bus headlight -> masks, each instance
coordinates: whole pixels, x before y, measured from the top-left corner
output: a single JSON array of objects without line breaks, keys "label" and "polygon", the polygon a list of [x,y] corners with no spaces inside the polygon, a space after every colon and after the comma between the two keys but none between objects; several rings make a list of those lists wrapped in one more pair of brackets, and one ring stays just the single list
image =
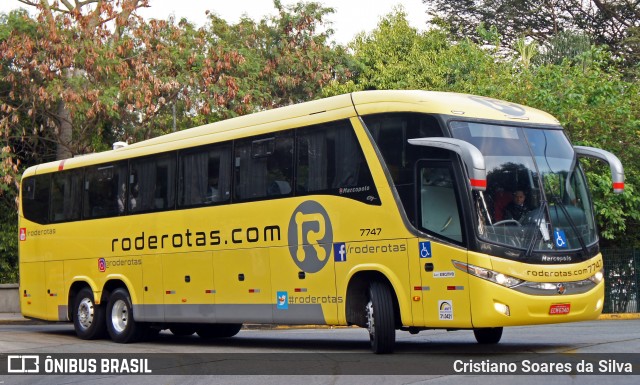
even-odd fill
[{"label": "bus headlight", "polygon": [[469,264],[457,261],[453,261],[454,266],[459,269],[472,275],[495,283],[507,287],[512,287],[520,284],[525,281],[520,279],[506,275],[502,273],[497,272]]}]

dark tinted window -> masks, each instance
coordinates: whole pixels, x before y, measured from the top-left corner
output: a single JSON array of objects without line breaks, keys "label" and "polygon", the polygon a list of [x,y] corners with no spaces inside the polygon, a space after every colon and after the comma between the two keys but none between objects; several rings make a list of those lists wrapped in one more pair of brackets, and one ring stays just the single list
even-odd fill
[{"label": "dark tinted window", "polygon": [[179,206],[186,207],[221,203],[230,201],[231,179],[231,143],[219,145],[209,146],[180,154],[180,161]]},{"label": "dark tinted window", "polygon": [[368,166],[351,125],[347,120],[334,123],[303,128],[297,131],[297,178],[296,191],[297,195],[317,194],[321,193],[347,196],[351,198],[374,204],[380,203]]},{"label": "dark tinted window", "polygon": [[70,221],[149,212],[216,204],[286,197],[297,195],[322,194],[338,195],[377,205],[381,203],[364,155],[350,122],[346,120],[243,139],[113,163],[92,166],[27,178],[23,181],[23,212],[28,219],[41,223]]},{"label": "dark tinted window", "polygon": [[83,203],[84,218],[96,218],[120,215],[124,213],[126,206],[126,199],[127,171],[126,162],[112,164],[107,164],[89,167],[86,169],[85,186],[85,191]]},{"label": "dark tinted window", "polygon": [[415,177],[416,162],[420,159],[449,159],[450,153],[445,150],[409,144],[407,139],[427,137],[443,137],[443,132],[436,118],[428,115],[413,113],[389,113],[364,116],[363,119],[369,131],[377,145],[382,155],[403,204],[406,213],[411,223],[416,224],[415,218],[416,214]]},{"label": "dark tinted window", "polygon": [[46,174],[25,178],[22,183],[22,195],[23,213],[26,219],[39,223],[48,223],[50,185],[51,181],[50,174]]},{"label": "dark tinted window", "polygon": [[293,130],[279,133],[239,140],[235,142],[234,163],[235,173],[234,200],[239,201],[290,196],[293,192]]},{"label": "dark tinted window", "polygon": [[51,194],[51,222],[57,222],[79,220],[81,216],[82,204],[82,187],[83,183],[82,174],[82,170],[72,170],[55,173],[52,175],[53,180]]},{"label": "dark tinted window", "polygon": [[134,159],[130,161],[129,193],[128,210],[131,213],[155,211],[175,208],[175,153],[156,156]]}]

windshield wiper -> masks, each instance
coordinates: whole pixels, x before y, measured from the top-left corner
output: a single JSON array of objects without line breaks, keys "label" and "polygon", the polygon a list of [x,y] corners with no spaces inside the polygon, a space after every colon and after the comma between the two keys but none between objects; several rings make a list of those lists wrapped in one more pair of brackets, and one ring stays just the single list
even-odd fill
[{"label": "windshield wiper", "polygon": [[552,200],[555,205],[559,207],[565,216],[572,230],[576,236],[580,244],[584,254],[588,254],[588,250],[581,234],[580,234],[576,225],[564,204],[556,195],[552,195]]},{"label": "windshield wiper", "polygon": [[545,228],[543,232],[542,227],[546,225],[544,219],[544,215],[547,205],[548,205],[546,200],[543,200],[533,221],[537,227],[539,231],[535,231],[533,236],[527,248],[525,255],[525,260],[529,259],[532,253],[539,236],[539,234],[543,235],[543,238],[549,239],[548,229]]}]

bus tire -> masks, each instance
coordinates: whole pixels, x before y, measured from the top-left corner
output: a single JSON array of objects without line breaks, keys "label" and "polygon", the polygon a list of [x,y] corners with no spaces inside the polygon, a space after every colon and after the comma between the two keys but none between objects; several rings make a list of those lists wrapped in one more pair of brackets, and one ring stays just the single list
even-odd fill
[{"label": "bus tire", "polygon": [[242,324],[207,324],[199,327],[196,332],[198,336],[204,339],[227,338],[232,337],[239,333],[242,327]]},{"label": "bus tire", "polygon": [[118,343],[129,343],[137,341],[141,339],[145,331],[144,325],[138,323],[134,320],[132,303],[128,292],[122,288],[118,288],[112,292],[109,298],[106,317],[107,323],[107,330],[112,340]]},{"label": "bus tire", "polygon": [[83,287],[78,293],[75,298],[73,310],[73,320],[75,332],[79,338],[87,340],[102,338],[106,336],[105,315],[105,311],[104,306],[95,304],[93,291],[87,287]]},{"label": "bus tire", "polygon": [[503,331],[503,327],[498,327],[494,328],[485,328],[473,329],[476,340],[479,344],[496,344],[500,341]]},{"label": "bus tire", "polygon": [[384,354],[393,352],[395,341],[395,326],[393,300],[388,285],[378,281],[373,281],[369,288],[369,300],[365,306],[366,324],[370,339],[370,343],[372,351],[377,354]]}]

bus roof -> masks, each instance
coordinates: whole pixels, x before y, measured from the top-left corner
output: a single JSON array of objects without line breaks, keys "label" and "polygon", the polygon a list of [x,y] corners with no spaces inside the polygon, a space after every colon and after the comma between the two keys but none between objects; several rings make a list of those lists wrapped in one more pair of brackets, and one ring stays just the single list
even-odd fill
[{"label": "bus roof", "polygon": [[80,167],[96,163],[114,161],[210,143],[266,133],[286,128],[294,128],[333,120],[344,119],[355,116],[389,112],[417,112],[459,116],[463,118],[474,118],[525,124],[541,124],[558,126],[559,122],[554,117],[540,110],[491,98],[465,94],[415,90],[385,90],[381,91],[364,91],[351,93],[264,111],[200,126],[164,135],[114,150],[46,163],[28,168],[23,175],[27,176],[37,173]]}]

